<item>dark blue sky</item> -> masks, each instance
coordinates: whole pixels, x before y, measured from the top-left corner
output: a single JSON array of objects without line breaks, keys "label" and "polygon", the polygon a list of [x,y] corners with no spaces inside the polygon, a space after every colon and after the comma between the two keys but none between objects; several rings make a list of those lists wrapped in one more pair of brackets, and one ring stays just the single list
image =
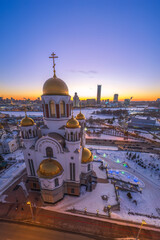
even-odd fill
[{"label": "dark blue sky", "polygon": [[9,97],[39,97],[42,93],[42,87],[45,80],[52,76],[52,62],[48,57],[54,50],[59,57],[56,63],[57,76],[61,78],[67,83],[71,97],[77,90],[79,97],[95,97],[97,84],[102,84],[102,96],[106,98],[112,98],[114,93],[119,93],[121,99],[133,96],[133,99],[155,99],[160,96],[160,0],[13,0],[0,0],[0,74],[0,81],[1,85],[0,96]]}]

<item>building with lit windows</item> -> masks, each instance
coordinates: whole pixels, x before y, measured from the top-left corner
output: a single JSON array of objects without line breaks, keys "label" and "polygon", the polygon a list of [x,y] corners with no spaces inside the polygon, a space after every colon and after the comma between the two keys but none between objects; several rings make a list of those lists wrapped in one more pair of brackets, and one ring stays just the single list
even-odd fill
[{"label": "building with lit windows", "polygon": [[52,78],[50,78],[44,83],[43,88],[42,103],[44,119],[44,124],[38,128],[34,121],[26,115],[22,120],[20,125],[23,142],[23,150],[27,172],[29,185],[32,190],[41,191],[43,202],[54,203],[63,198],[64,194],[76,195],[77,197],[80,193],[80,188],[81,184],[85,184],[91,189],[91,180],[93,165],[92,166],[93,156],[89,149],[85,148],[85,116],[80,112],[75,118],[71,112],[71,102],[68,88],[65,82],[56,76],[54,59],[56,58],[54,52],[51,56],[53,59],[53,64],[54,74]]}]

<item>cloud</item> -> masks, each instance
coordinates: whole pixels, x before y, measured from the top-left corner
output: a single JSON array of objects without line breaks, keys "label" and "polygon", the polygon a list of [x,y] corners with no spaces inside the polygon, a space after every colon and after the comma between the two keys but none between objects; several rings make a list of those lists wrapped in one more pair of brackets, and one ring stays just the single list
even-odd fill
[{"label": "cloud", "polygon": [[86,71],[82,70],[69,70],[72,72],[77,73],[81,73],[86,75],[93,74],[97,74],[97,71],[91,70]]}]

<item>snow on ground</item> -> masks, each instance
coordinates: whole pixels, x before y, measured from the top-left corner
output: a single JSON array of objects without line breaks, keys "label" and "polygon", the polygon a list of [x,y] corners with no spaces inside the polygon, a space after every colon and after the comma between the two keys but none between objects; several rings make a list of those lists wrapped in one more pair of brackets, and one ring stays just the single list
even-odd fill
[{"label": "snow on ground", "polygon": [[122,171],[118,169],[114,170],[110,169],[108,172],[108,176],[110,177],[114,177],[115,179],[120,180],[133,184],[138,184],[141,188],[145,186],[144,182],[140,179],[134,175],[130,173],[127,171]]},{"label": "snow on ground", "polygon": [[15,152],[7,154],[3,154],[4,160],[6,160],[6,161],[11,158],[14,160],[15,160],[19,161],[24,160],[24,156],[22,150],[19,149],[15,151]]},{"label": "snow on ground", "polygon": [[86,133],[86,139],[94,138],[95,139],[99,139],[112,140],[117,141],[115,140],[120,141],[127,141],[131,142],[129,141],[134,142],[140,142],[140,140],[135,139],[131,139],[127,138],[129,139],[124,139],[124,137],[113,136],[111,135],[101,134],[98,136],[94,134],[87,135]]},{"label": "snow on ground", "polygon": [[[137,152],[131,152],[132,157],[135,153],[137,157],[134,159],[133,160],[129,159],[126,151],[119,151],[97,150],[97,153],[100,154],[99,159],[101,155],[103,158],[103,160],[106,160],[106,164],[107,162],[109,168],[113,168],[113,164],[111,163],[115,163],[120,165],[123,166],[123,164],[127,163],[126,168],[126,170],[130,170],[129,169],[127,166],[127,165],[135,171],[139,173],[143,176],[144,176],[150,180],[154,181],[154,182],[160,186],[160,160],[158,155],[156,154],[145,153]],[[138,166],[138,161],[142,161],[144,165],[147,168],[141,167],[139,164]]]},{"label": "snow on ground", "polygon": [[86,147],[91,149],[102,150],[109,150],[118,151],[118,147],[110,146],[103,146],[91,145],[87,145],[86,143]]},{"label": "snow on ground", "polygon": [[2,194],[9,186],[12,183],[16,180],[17,176],[19,176],[23,172],[26,167],[25,165],[24,158],[22,150],[17,150],[13,153],[3,155],[4,159],[9,162],[11,162],[10,158],[15,159],[16,162],[2,172],[1,171],[0,178],[0,194]]},{"label": "snow on ground", "polygon": [[[146,214],[151,216],[153,213],[153,216],[160,217],[160,201],[159,203],[160,195],[160,180],[156,180],[152,170],[148,169],[141,168],[135,161],[127,159],[128,155],[123,151],[114,151],[94,150],[93,152],[94,156],[97,156],[97,159],[101,159],[104,160],[104,165],[106,162],[110,170],[112,169],[116,175],[117,168],[119,165],[120,172],[124,172],[129,173],[128,177],[135,176],[139,182],[144,182],[145,186],[143,186],[142,193],[131,193],[133,197],[131,201],[127,196],[127,192],[122,192],[124,191],[119,190],[120,200],[120,212],[117,211],[112,213],[112,217],[125,219],[140,222],[144,219],[148,224],[152,224],[160,226],[160,220],[143,216],[133,215],[128,215],[128,211],[140,214]],[[155,154],[143,153],[136,153],[136,155],[137,157],[139,154],[139,159],[143,159],[144,163],[150,163],[159,164],[160,162],[159,156]],[[124,162],[127,162],[130,168],[123,167]],[[132,201],[137,200],[137,205]],[[135,153],[135,152],[132,152],[132,157]],[[151,177],[151,172],[153,173]]]},{"label": "snow on ground", "polygon": [[16,163],[11,166],[3,172],[0,176],[0,194],[4,192],[6,188],[8,188],[11,183],[13,184],[13,182],[17,177],[18,176],[23,172],[26,167],[24,162],[20,162],[22,163]]},{"label": "snow on ground", "polygon": [[[97,211],[95,210],[99,210],[99,213],[105,215],[107,214],[103,211],[103,210],[105,206],[117,204],[115,192],[113,184],[109,183],[97,183],[96,188],[91,192],[85,192],[81,193],[80,197],[70,196],[65,196],[63,200],[59,202],[52,206],[51,206],[42,207],[49,210],[57,211],[56,210],[60,211],[64,211],[75,208],[77,210],[85,211],[84,210],[86,207],[87,211],[88,212],[95,213],[96,215]],[[103,195],[107,195],[108,197],[108,201],[102,200],[101,196]]]},{"label": "snow on ground", "polygon": [[[160,219],[149,218],[144,216],[132,215],[128,214],[128,212],[137,213],[146,215],[146,214],[151,216],[152,215],[158,217],[160,217],[157,210],[155,209],[160,209],[159,199],[157,202],[156,196],[154,196],[153,197],[152,192],[146,191],[142,191],[142,195],[141,193],[131,193],[132,197],[132,199],[129,199],[127,196],[127,192],[119,191],[120,199],[120,210],[119,212],[117,211],[112,214],[112,217],[116,217],[134,221],[140,222],[145,219],[146,223],[155,225],[160,226]],[[137,204],[137,206],[135,202],[132,201],[136,200]]]},{"label": "snow on ground", "polygon": [[98,167],[102,164],[98,162],[94,162],[93,167],[93,171],[96,172],[97,177],[100,178],[106,179],[107,178],[106,173],[106,171],[104,170],[102,170]]}]

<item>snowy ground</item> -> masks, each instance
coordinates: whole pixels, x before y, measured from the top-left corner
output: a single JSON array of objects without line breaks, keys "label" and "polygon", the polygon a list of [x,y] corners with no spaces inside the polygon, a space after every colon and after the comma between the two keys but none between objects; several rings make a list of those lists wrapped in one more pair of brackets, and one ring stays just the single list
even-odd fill
[{"label": "snowy ground", "polygon": [[5,161],[11,161],[8,159],[12,158],[12,160],[19,161],[23,160],[22,161],[24,160],[24,156],[22,150],[19,149],[15,151],[15,152],[7,154],[2,154],[4,158]]},{"label": "snowy ground", "polygon": [[87,145],[86,143],[86,147],[90,149],[103,150],[104,149],[105,150],[109,150],[118,151],[118,147],[110,146],[103,146],[91,145]]},{"label": "snowy ground", "polygon": [[86,139],[94,138],[95,139],[103,139],[107,140],[122,141],[136,142],[140,142],[140,140],[134,139],[129,139],[131,138],[125,139],[124,138],[124,137],[113,136],[111,135],[101,134],[98,136],[95,134],[91,134],[87,135],[86,133]]},{"label": "snowy ground", "polygon": [[[120,207],[121,207],[120,211],[112,212],[112,217],[125,219],[140,222],[144,219],[147,223],[155,225],[160,226],[160,220],[144,216],[133,215],[129,215],[128,212],[146,215],[160,217],[160,201],[159,203],[160,195],[160,180],[158,180],[157,175],[153,174],[154,172],[149,169],[145,169],[141,167],[131,160],[127,159],[128,155],[123,151],[115,151],[93,150],[94,155],[94,159],[101,159],[109,168],[109,170],[113,171],[114,175],[116,175],[116,171],[120,172],[127,173],[122,175],[125,177],[126,174],[126,179],[127,181],[128,176],[134,176],[136,180],[141,183],[142,182],[146,185],[142,187],[142,193],[132,193],[132,199],[130,200],[127,196],[127,192],[122,192],[124,191],[119,190],[120,200]],[[154,154],[142,153],[136,153],[137,157],[139,154],[139,158],[143,159],[144,163],[151,163],[160,164],[160,160],[158,155]],[[124,162],[129,164],[129,168],[124,167]],[[132,200],[136,200],[137,204]],[[151,177],[151,171],[152,175]]]},{"label": "snowy ground", "polygon": [[99,169],[99,166],[102,164],[98,162],[94,162],[93,167],[94,173],[95,171],[98,178],[106,179],[107,178],[106,171],[104,170]]},{"label": "snowy ground", "polygon": [[[129,199],[127,195],[128,192],[119,190],[120,207],[120,211],[111,211],[111,217],[114,218],[130,220],[136,222],[140,222],[143,220],[145,220],[147,224],[151,224],[153,225],[160,226],[160,220],[152,218],[151,216],[159,217],[160,217],[160,205],[159,201],[160,197],[160,187],[155,182],[155,180],[145,176],[146,173],[141,170],[143,169],[135,169],[134,164],[132,168],[127,168],[123,164],[126,160],[126,152],[122,151],[115,151],[93,150],[94,154],[94,159],[103,161],[105,165],[106,164],[111,167],[113,171],[125,172],[127,174],[120,174],[128,180],[128,175],[135,184],[134,179],[142,185],[143,183],[142,193],[131,193],[133,199]],[[103,210],[105,206],[117,204],[114,187],[112,183],[97,183],[96,188],[91,192],[86,192],[84,185],[81,189],[81,193],[80,197],[69,196],[65,196],[63,200],[59,202],[52,206],[43,207],[50,210],[59,211],[66,211],[74,208],[82,211],[86,208],[88,212],[96,214],[98,209],[100,214],[107,215]],[[93,162],[93,168],[96,173],[98,178],[106,179],[106,172],[99,169],[101,162]],[[153,154],[141,153],[137,153],[145,159],[152,160],[153,156],[155,161],[159,161],[157,155]],[[101,199],[101,195],[107,195],[109,198],[107,202]],[[135,215],[135,214],[140,214],[144,216]],[[135,213],[133,215],[128,213]],[[149,217],[143,215],[148,215]]]},{"label": "snowy ground", "polygon": [[[97,214],[97,209],[101,215],[102,214],[106,215],[106,214],[103,210],[105,206],[111,205],[115,205],[117,203],[116,198],[115,192],[113,184],[107,183],[98,183],[95,189],[91,192],[85,192],[84,186],[83,188],[82,186],[81,196],[79,197],[69,196],[65,196],[64,199],[53,206],[48,206],[44,207],[45,209],[52,210],[64,211],[75,208],[77,210],[84,211],[85,207],[87,210],[87,212],[93,213]],[[102,195],[107,195],[108,197],[108,201],[102,200]]]},{"label": "snowy ground", "polygon": [[8,161],[9,162],[8,158],[16,159],[15,160],[16,162],[2,172],[1,171],[0,178],[0,196],[9,186],[9,185],[13,184],[14,180],[15,182],[17,178],[20,174],[22,174],[25,168],[26,168],[24,160],[24,158],[23,154],[21,150],[18,150],[13,153],[4,155],[3,154],[4,159]]},{"label": "snowy ground", "polygon": [[[127,151],[113,151],[97,150],[97,153],[99,153],[101,157],[102,156],[104,161],[107,163],[109,168],[113,168],[114,166],[113,162],[114,163],[117,163],[118,170],[119,168],[118,164],[122,166],[125,165],[125,167],[124,169],[128,171],[130,168],[135,169],[133,170],[139,173],[149,180],[152,181],[160,186],[160,158],[159,157],[157,154],[143,153],[139,152],[133,152],[131,153],[132,157],[135,153],[136,155],[137,156],[134,160],[128,159]],[[145,167],[147,168],[144,168],[139,165],[138,166],[138,161],[142,161]],[[155,168],[153,167],[151,166],[155,166]],[[138,157],[139,155],[139,158],[136,158]],[[155,170],[158,169],[159,169],[159,170]]]}]

